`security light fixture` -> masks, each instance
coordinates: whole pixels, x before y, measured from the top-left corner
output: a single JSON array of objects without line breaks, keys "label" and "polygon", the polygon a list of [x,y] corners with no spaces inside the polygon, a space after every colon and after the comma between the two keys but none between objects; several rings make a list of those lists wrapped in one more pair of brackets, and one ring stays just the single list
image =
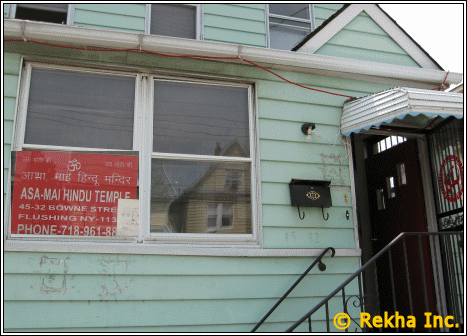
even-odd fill
[{"label": "security light fixture", "polygon": [[304,123],[301,128],[303,135],[304,133],[307,137],[306,138],[307,141],[311,141],[311,139],[313,131],[316,127],[314,123]]}]

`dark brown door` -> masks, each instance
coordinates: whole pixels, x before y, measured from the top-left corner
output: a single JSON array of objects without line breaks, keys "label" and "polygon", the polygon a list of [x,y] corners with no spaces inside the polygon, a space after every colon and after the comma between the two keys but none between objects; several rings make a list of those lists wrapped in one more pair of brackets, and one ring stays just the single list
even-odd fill
[{"label": "dark brown door", "polygon": [[[370,208],[371,230],[373,249],[375,255],[402,232],[426,232],[427,228],[425,216],[417,144],[415,139],[406,140],[385,150],[377,150],[365,160]],[[421,326],[424,319],[424,313],[427,309],[433,311],[434,306],[431,273],[429,266],[424,266],[426,282],[426,291],[422,284],[420,260],[421,254],[424,259],[425,265],[430,265],[429,249],[425,238],[421,243],[421,252],[416,237],[407,237],[406,242],[407,263],[402,244],[398,244],[391,249],[391,261],[388,255],[384,255],[377,261],[377,280],[381,315],[386,311],[391,314],[396,310],[403,316],[414,315]],[[395,291],[391,290],[394,283]]]}]

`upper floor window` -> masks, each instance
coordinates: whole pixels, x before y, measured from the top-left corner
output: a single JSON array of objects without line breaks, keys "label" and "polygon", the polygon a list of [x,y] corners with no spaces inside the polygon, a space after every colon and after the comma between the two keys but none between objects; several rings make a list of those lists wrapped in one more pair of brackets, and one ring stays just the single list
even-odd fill
[{"label": "upper floor window", "polygon": [[148,5],[148,34],[195,39],[199,38],[199,34],[198,21],[199,13],[198,5],[166,4],[160,4],[157,3]]},{"label": "upper floor window", "polygon": [[290,50],[311,32],[313,28],[312,20],[313,16],[311,4],[295,4],[277,3],[275,4],[269,4],[268,9],[269,13],[268,17],[269,23],[269,47],[275,49]]},{"label": "upper floor window", "polygon": [[54,23],[63,24],[67,24],[69,5],[61,3],[51,3],[47,4],[39,3],[22,3],[20,4],[12,5],[11,10],[10,17],[18,19],[47,22]]}]

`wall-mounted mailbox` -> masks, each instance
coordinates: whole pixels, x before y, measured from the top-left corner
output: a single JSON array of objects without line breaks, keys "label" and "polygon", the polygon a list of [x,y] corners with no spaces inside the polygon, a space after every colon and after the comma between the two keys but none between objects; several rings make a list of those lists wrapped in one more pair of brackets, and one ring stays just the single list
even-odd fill
[{"label": "wall-mounted mailbox", "polygon": [[[304,213],[301,217],[299,208],[300,206],[305,207],[319,207],[323,208],[332,206],[332,202],[329,184],[330,185],[331,181],[303,180],[292,179],[289,185],[291,201],[291,206],[298,206],[299,215],[300,219],[304,219]],[[329,215],[325,218],[324,217],[324,209],[323,211],[323,218],[326,220],[328,219]]]}]

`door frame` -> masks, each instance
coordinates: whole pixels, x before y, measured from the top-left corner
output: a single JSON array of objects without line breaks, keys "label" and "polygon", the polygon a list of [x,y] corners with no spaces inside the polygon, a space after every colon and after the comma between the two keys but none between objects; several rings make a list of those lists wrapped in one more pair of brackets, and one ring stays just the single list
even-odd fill
[{"label": "door frame", "polygon": [[[353,194],[355,199],[353,212],[356,220],[356,240],[357,248],[361,248],[361,265],[368,261],[365,256],[374,256],[371,245],[371,241],[362,237],[363,231],[371,229],[368,202],[368,192],[366,186],[366,181],[360,180],[366,176],[365,167],[365,154],[359,153],[355,153],[355,150],[363,150],[365,137],[374,135],[389,136],[400,136],[416,140],[418,153],[418,159],[420,167],[420,180],[423,196],[424,210],[428,232],[438,232],[437,223],[436,210],[428,147],[426,134],[392,130],[363,130],[357,134],[348,137],[351,148],[349,156],[349,164],[352,166],[350,171],[352,184]],[[441,315],[447,316],[447,306],[444,283],[442,262],[439,241],[435,239],[435,244],[430,244],[430,250],[435,293],[435,307]],[[365,294],[363,283],[366,279],[362,279],[362,292]],[[365,173],[362,176],[362,168]]]}]

